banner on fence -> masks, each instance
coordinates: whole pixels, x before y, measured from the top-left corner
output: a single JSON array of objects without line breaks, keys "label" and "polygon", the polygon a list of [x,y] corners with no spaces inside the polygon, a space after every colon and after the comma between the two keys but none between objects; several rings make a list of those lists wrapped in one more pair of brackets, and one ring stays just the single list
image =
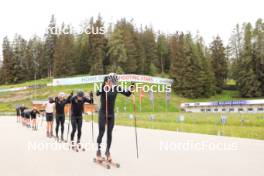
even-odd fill
[{"label": "banner on fence", "polygon": [[[95,76],[91,76],[73,77],[69,78],[53,79],[53,83],[52,84],[53,86],[70,85],[82,84],[95,83],[103,82],[103,80],[106,75],[93,75]],[[173,80],[171,79],[156,77],[142,75],[128,74],[124,74],[122,75],[118,75],[119,81],[122,82],[140,82],[144,83],[161,84],[172,84]]]}]

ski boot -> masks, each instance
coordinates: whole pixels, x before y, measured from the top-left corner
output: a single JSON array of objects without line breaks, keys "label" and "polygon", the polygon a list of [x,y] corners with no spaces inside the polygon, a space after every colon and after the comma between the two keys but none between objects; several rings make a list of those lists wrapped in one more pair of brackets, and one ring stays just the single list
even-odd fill
[{"label": "ski boot", "polygon": [[109,151],[108,149],[105,153],[106,158],[107,162],[112,162],[112,159]]},{"label": "ski boot", "polygon": [[55,139],[56,142],[60,142],[58,135],[57,133]]},{"label": "ski boot", "polygon": [[101,156],[101,152],[100,149],[98,149],[96,154],[96,158],[93,159],[94,162],[106,168],[106,169],[110,169],[111,167],[106,161],[105,163],[105,159]]},{"label": "ski boot", "polygon": [[77,142],[76,149],[79,151],[80,150],[84,152],[85,150],[85,148],[83,148],[79,140]]},{"label": "ski boot", "polygon": [[69,147],[70,150],[75,150],[76,147],[74,141],[71,141],[71,143]]},{"label": "ski boot", "polygon": [[96,160],[100,162],[104,161],[103,160],[101,153],[101,150],[99,148],[96,153]]},{"label": "ski boot", "polygon": [[63,142],[66,143],[68,141],[64,140],[63,136],[62,135],[60,139],[62,143]]},{"label": "ski boot", "polygon": [[108,163],[112,166],[117,167],[115,168],[120,168],[120,164],[115,162],[112,160],[111,155],[109,150],[106,150],[105,154],[106,158],[106,162]]}]

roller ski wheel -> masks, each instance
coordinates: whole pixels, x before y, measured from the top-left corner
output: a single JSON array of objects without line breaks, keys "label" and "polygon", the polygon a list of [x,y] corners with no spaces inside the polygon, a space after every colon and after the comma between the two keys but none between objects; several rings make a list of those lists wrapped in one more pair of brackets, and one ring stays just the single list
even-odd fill
[{"label": "roller ski wheel", "polygon": [[75,151],[76,150],[76,146],[74,142],[71,142],[70,146],[69,144],[69,150],[71,150]]},{"label": "roller ski wheel", "polygon": [[60,137],[54,137],[55,141],[59,143],[61,142],[59,138]]},{"label": "roller ski wheel", "polygon": [[67,140],[65,140],[62,138],[59,140],[63,143],[67,143]]},{"label": "roller ski wheel", "polygon": [[106,161],[105,162],[109,163],[108,164],[117,168],[120,168],[120,164],[116,162],[113,161],[111,157],[110,152],[106,152],[105,154],[106,156],[107,157],[102,159]]},{"label": "roller ski wheel", "polygon": [[100,157],[97,157],[93,159],[93,162],[107,169],[111,169],[111,166]]},{"label": "roller ski wheel", "polygon": [[118,168],[122,167],[121,166],[119,163],[115,162],[112,160],[108,160],[105,158],[103,158],[103,161],[114,167]]},{"label": "roller ski wheel", "polygon": [[80,143],[78,143],[76,148],[78,148],[76,149],[84,152],[86,151],[85,148],[84,149]]}]

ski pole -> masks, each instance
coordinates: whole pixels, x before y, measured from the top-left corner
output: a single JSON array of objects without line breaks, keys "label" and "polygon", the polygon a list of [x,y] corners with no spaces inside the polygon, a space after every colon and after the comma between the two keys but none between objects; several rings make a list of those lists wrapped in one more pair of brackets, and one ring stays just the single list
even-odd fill
[{"label": "ski pole", "polygon": [[[94,142],[94,135],[93,122],[93,116],[94,108],[93,110],[94,106],[94,102],[92,100],[92,107],[91,111],[92,115],[92,125],[91,123],[92,127],[92,142]],[[90,92],[89,97],[90,95],[90,99],[93,99],[93,92]]]},{"label": "ski pole", "polygon": [[107,93],[108,89],[105,93],[106,107],[106,124],[105,124],[108,128],[108,100]]},{"label": "ski pole", "polygon": [[92,110],[92,142],[94,142],[94,135],[93,122],[93,108]]},{"label": "ski pole", "polygon": [[138,145],[137,129],[137,121],[135,113],[136,115],[136,107],[135,100],[135,96],[136,95],[132,94],[133,95],[132,99],[133,103],[134,115],[134,120],[135,134],[136,146],[137,158],[139,158]]},{"label": "ski pole", "polygon": [[39,129],[40,123],[41,114],[40,113],[37,117],[36,122],[37,129]]},{"label": "ski pole", "polygon": [[68,112],[69,116],[69,119],[67,133],[67,141],[68,143],[69,131],[71,118],[71,105],[69,108],[69,114]]}]

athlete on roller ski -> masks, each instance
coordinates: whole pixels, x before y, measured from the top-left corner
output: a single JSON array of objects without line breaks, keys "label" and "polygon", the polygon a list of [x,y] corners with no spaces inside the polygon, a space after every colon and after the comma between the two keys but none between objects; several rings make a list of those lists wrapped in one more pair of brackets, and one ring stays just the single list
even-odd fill
[{"label": "athlete on roller ski", "polygon": [[64,132],[65,114],[65,105],[70,103],[71,98],[73,95],[73,91],[65,100],[65,93],[61,92],[60,92],[58,96],[54,98],[56,99],[51,102],[54,103],[55,103],[56,114],[55,119],[56,117],[56,126],[55,130],[56,134],[56,140],[59,141],[59,137],[58,135],[60,125],[61,127],[61,135],[60,139],[63,143],[64,141]]},{"label": "athlete on roller ski", "polygon": [[26,109],[24,112],[24,116],[25,126],[28,128],[32,127],[30,125],[30,119],[31,113],[30,115],[31,111],[30,109]]},{"label": "athlete on roller ski", "polygon": [[127,97],[131,95],[133,90],[133,86],[131,85],[128,90],[126,90],[116,85],[118,85],[118,78],[116,74],[114,73],[110,73],[109,75],[104,78],[104,81],[101,88],[97,91],[96,96],[100,96],[101,106],[100,106],[98,122],[99,126],[99,132],[97,140],[98,148],[96,155],[96,160],[99,161],[103,161],[104,159],[101,155],[101,145],[106,126],[107,126],[107,144],[105,153],[106,159],[106,161],[111,162],[112,162],[112,159],[110,153],[110,149],[112,141],[112,132],[114,127],[115,121],[115,116],[114,112],[116,97],[119,92]]},{"label": "athlete on roller ski", "polygon": [[37,123],[36,122],[37,114],[41,114],[40,113],[37,109],[36,107],[32,107],[34,108],[29,112],[30,114],[31,120],[31,124],[32,130],[37,131]]},{"label": "athlete on roller ski", "polygon": [[20,105],[17,105],[16,108],[17,122],[18,123],[20,123],[21,122],[21,118]]},{"label": "athlete on roller ski", "polygon": [[26,126],[26,120],[24,111],[29,108],[25,107],[27,106],[22,105],[18,108],[20,109],[20,113],[23,127],[24,126]]},{"label": "athlete on roller ski", "polygon": [[53,123],[54,109],[55,105],[54,101],[52,97],[50,97],[49,96],[48,101],[45,105],[46,119],[47,125],[46,130],[46,134],[48,138],[54,137],[53,136]]},{"label": "athlete on roller ski", "polygon": [[[71,119],[72,131],[70,136],[71,142],[71,148],[74,149],[74,148],[78,150],[79,149],[81,149],[81,145],[80,143],[82,131],[83,116],[82,116],[84,112],[84,104],[87,103],[93,104],[94,102],[93,98],[92,97],[88,98],[84,96],[84,92],[82,91],[78,91],[76,96],[71,97],[70,101],[71,105]],[[75,146],[74,142],[74,138],[76,131],[77,129],[77,142]]]}]

